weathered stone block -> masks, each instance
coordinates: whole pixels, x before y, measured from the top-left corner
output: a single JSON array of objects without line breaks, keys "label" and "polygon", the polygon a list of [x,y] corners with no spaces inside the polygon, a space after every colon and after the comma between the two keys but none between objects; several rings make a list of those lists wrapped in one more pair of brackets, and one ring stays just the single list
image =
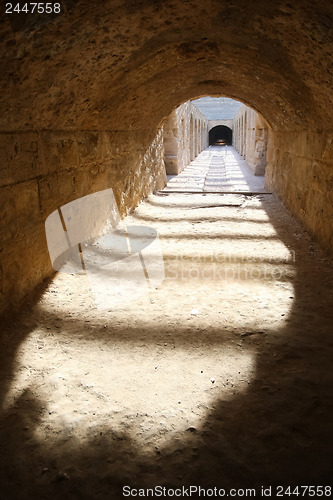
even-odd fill
[{"label": "weathered stone block", "polygon": [[36,225],[40,224],[41,220],[41,216],[39,204],[38,185],[36,181],[23,182],[15,185],[0,188],[1,203],[0,208],[0,219],[2,220],[1,235],[1,240],[6,241],[17,236],[18,234],[26,232],[33,231]]},{"label": "weathered stone block", "polygon": [[70,132],[41,132],[39,140],[39,149],[40,153],[39,158],[40,172],[45,175],[49,173],[56,172],[65,169],[75,168],[79,163],[79,157],[77,140],[75,134]]},{"label": "weathered stone block", "polygon": [[0,185],[7,185],[34,178],[38,173],[38,137],[37,133],[29,132],[28,133],[6,134],[0,134],[0,159],[1,163],[0,172]]}]

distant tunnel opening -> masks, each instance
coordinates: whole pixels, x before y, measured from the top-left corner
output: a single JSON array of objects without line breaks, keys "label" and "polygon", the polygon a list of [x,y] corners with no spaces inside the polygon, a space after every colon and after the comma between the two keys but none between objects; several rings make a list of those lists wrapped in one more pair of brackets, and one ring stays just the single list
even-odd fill
[{"label": "distant tunnel opening", "polygon": [[228,127],[223,125],[219,125],[214,127],[209,131],[209,145],[223,145],[227,144],[228,145],[232,144],[232,130]]}]

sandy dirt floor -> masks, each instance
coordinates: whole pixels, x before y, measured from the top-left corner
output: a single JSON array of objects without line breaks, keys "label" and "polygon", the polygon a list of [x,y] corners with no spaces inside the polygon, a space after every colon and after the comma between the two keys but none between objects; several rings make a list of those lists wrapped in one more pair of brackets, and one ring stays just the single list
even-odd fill
[{"label": "sandy dirt floor", "polygon": [[273,195],[191,194],[162,193],[150,196],[126,221],[126,225],[142,225],[157,229],[164,259],[165,278],[157,287],[131,301],[129,293],[116,307],[98,311],[87,275],[59,273],[29,298],[25,308],[1,328],[1,410],[0,431],[1,499],[122,499],[123,487],[141,488],[159,485],[169,487],[195,485],[224,488],[256,488],[258,498],[261,486],[329,485],[332,479],[332,355],[333,351],[332,268],[328,259]]}]

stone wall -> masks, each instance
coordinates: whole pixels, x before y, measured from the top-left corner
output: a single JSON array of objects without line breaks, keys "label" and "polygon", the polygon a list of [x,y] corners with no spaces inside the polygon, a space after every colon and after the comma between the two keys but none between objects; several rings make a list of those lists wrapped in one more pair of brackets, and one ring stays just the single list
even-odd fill
[{"label": "stone wall", "polygon": [[164,146],[165,154],[164,159],[167,174],[179,174],[208,144],[208,122],[206,117],[189,101],[187,101],[172,112],[165,121],[163,126],[164,134]]},{"label": "stone wall", "polygon": [[255,175],[264,175],[266,166],[267,138],[268,129],[263,119],[252,109],[244,105],[237,112],[233,120],[233,144],[235,148],[245,159]]},{"label": "stone wall", "polygon": [[333,131],[309,131],[302,132],[280,131],[275,133],[269,132],[265,185],[266,189],[277,193],[284,203],[305,225],[327,251],[332,253],[333,247]]},{"label": "stone wall", "polygon": [[[146,196],[154,190],[163,188],[166,181],[163,157],[164,153],[162,131],[160,130],[154,137],[145,131],[132,133],[104,131],[78,131],[74,133],[68,131],[5,133],[0,133],[0,221],[0,313],[17,305],[25,294],[53,272],[47,248],[45,233],[45,219],[56,209],[73,200],[94,192],[112,187],[120,211],[123,215],[136,206]],[[148,148],[142,147],[147,141],[151,143]]]},{"label": "stone wall", "polygon": [[233,129],[233,125],[234,123],[232,119],[226,119],[224,120],[209,120],[208,123],[208,132],[213,128],[216,126],[223,125],[229,127],[232,131]]}]

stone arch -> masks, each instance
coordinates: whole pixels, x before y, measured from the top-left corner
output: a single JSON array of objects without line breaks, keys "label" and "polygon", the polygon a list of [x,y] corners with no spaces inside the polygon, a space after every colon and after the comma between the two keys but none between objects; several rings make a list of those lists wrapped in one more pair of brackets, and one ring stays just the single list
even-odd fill
[{"label": "stone arch", "polygon": [[182,118],[181,121],[181,129],[182,133],[181,142],[181,149],[184,150],[186,145],[186,139],[185,141],[186,135],[186,127],[184,118]]},{"label": "stone arch", "polygon": [[190,161],[192,161],[195,157],[195,140],[194,133],[195,135],[194,123],[193,114],[191,114],[190,123]]},{"label": "stone arch", "polygon": [[231,128],[224,125],[218,125],[209,130],[209,145],[217,145],[219,144],[224,145],[228,144],[231,145],[232,143],[232,139],[233,133]]},{"label": "stone arch", "polygon": [[247,116],[247,112],[245,112],[244,119],[244,135],[243,142],[244,140],[243,152],[243,156],[246,156],[247,148],[247,129],[248,123]]},{"label": "stone arch", "polygon": [[[2,97],[0,107],[1,150],[9,163],[4,170],[3,205],[10,202],[14,189],[17,197],[28,192],[33,200],[33,215],[20,206],[17,216],[21,230],[16,232],[10,248],[3,252],[4,267],[18,269],[3,285],[2,296],[21,297],[51,272],[44,235],[44,222],[47,216],[60,206],[76,198],[112,186],[122,214],[133,208],[152,191],[163,186],[164,178],[154,169],[161,139],[158,129],[168,115],[182,103],[205,95],[230,97],[239,100],[261,114],[270,125],[269,138],[267,187],[279,195],[289,208],[330,251],[333,247],[332,228],[322,222],[333,220],[332,206],[328,196],[318,196],[320,192],[326,193],[331,172],[332,154],[332,91],[330,67],[333,61],[329,28],[333,13],[331,2],[314,3],[307,0],[286,4],[242,1],[242,13],[219,3],[203,13],[199,24],[198,13],[202,11],[202,0],[194,0],[189,4],[175,0],[166,0],[157,13],[156,4],[148,0],[130,8],[125,0],[97,2],[82,0],[47,25],[38,22],[28,33],[22,25],[14,28],[1,12],[0,30],[3,44]],[[22,261],[35,254],[40,257],[26,269],[21,270],[14,259],[14,248],[22,248]],[[73,31],[73,24],[80,35],[80,59],[75,36],[63,36]],[[315,157],[320,174],[314,186],[312,165]],[[224,19],[224,30],[220,29],[217,19]],[[191,160],[195,153],[192,143]],[[309,203],[312,195],[317,202]],[[300,158],[295,169],[295,157]],[[1,239],[7,235],[5,227]]]},{"label": "stone arch", "polygon": [[201,138],[202,130],[202,124],[200,119],[199,118],[198,129],[198,155],[202,150]]},{"label": "stone arch", "polygon": [[240,132],[241,130],[240,137],[240,154],[244,155],[244,118],[242,115],[240,125]]}]

